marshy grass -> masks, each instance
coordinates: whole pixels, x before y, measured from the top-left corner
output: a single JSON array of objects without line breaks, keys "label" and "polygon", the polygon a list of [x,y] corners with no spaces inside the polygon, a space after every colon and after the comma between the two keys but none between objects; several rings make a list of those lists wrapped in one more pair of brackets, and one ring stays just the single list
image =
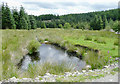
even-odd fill
[{"label": "marshy grass", "polygon": [[118,39],[114,41],[114,45],[117,45],[117,47],[119,43]]},{"label": "marshy grass", "polygon": [[40,65],[36,64],[29,64],[28,70],[27,70],[26,74],[23,74],[27,76],[27,77],[34,78],[38,76],[42,76],[46,74],[44,73],[48,73],[57,75],[64,74],[64,73],[69,71],[69,72],[73,69],[71,68],[67,68],[64,63],[60,64],[52,64],[48,62],[46,62]]},{"label": "marshy grass", "polygon": [[87,40],[92,41],[92,37],[87,35],[86,35],[84,39],[85,40]]},{"label": "marshy grass", "polygon": [[37,52],[38,48],[39,48],[40,44],[38,41],[34,40],[30,41],[27,47],[27,49],[30,55],[31,54],[34,52]]},{"label": "marshy grass", "polygon": [[87,54],[85,54],[84,59],[87,63],[87,64],[91,65],[91,69],[103,68],[104,64],[105,66],[105,61],[102,55],[101,57],[98,53],[91,51],[87,51]]},{"label": "marshy grass", "polygon": [[102,38],[95,38],[94,41],[96,41],[98,43],[106,44],[106,40]]},{"label": "marshy grass", "polygon": [[[45,42],[43,41],[47,40],[51,42],[59,44],[61,46],[66,48],[67,50],[76,51],[78,50],[77,54],[81,54],[83,55],[85,60],[87,63],[88,64],[92,66],[92,69],[96,68],[100,68],[104,65],[106,65],[108,60],[108,56],[111,56],[113,59],[113,57],[118,55],[118,49],[117,44],[115,49],[112,49],[114,45],[114,41],[116,39],[119,37],[115,34],[111,32],[103,31],[89,31],[73,30],[55,29],[45,29],[27,30],[11,30],[7,29],[7,30],[0,30],[2,33],[2,41],[0,41],[1,45],[0,46],[2,49],[1,51],[0,49],[0,55],[2,52],[2,57],[1,55],[2,61],[1,69],[0,67],[0,71],[2,74],[2,79],[7,79],[13,77],[11,76],[19,77],[17,78],[21,77],[21,74],[17,68],[17,66],[16,66],[18,63],[23,57],[23,56],[27,54],[29,52],[26,52],[27,48],[27,47],[32,40],[35,40],[36,36],[37,36],[40,43]],[[38,68],[40,67],[36,65],[30,66],[30,67],[29,71],[23,72],[22,73],[24,77],[34,77],[38,75],[44,75],[47,70],[48,72],[48,67],[52,69],[49,70],[50,73],[57,74],[62,73],[65,71],[70,71],[70,70],[58,65],[54,66],[47,64],[45,64],[42,68]],[[93,49],[97,49],[101,51],[104,54],[102,55],[98,55],[93,52],[87,52],[80,48],[80,50],[73,46],[77,44],[78,44],[89,47]],[[102,39],[107,39],[107,40],[106,44],[102,45],[99,43],[92,43],[92,40],[90,39],[91,37],[93,38],[98,38],[102,37]],[[91,40],[90,41],[86,40],[83,39],[87,38]],[[108,51],[110,51],[109,55],[108,52]],[[32,47],[30,48],[32,51]],[[84,36],[88,36],[89,37],[86,37]],[[113,39],[115,39],[114,40],[110,40]],[[28,51],[32,52],[30,50]],[[55,70],[56,68],[56,72]],[[34,52],[34,49],[33,50]],[[31,72],[33,73],[30,73]],[[39,73],[36,73],[37,72]],[[34,75],[35,74],[37,75]]]}]

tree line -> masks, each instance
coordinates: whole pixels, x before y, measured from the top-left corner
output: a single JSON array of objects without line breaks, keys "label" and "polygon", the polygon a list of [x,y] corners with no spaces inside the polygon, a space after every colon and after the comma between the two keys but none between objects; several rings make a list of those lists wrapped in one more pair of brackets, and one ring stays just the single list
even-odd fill
[{"label": "tree line", "polygon": [[44,28],[62,28],[67,29],[71,28],[78,29],[82,29],[97,30],[106,29],[108,30],[112,28],[113,29],[116,31],[118,31],[118,29],[119,23],[118,25],[120,18],[120,12],[119,14],[120,9],[115,9],[104,11],[92,12],[86,13],[76,14],[60,15],[62,16],[50,14],[36,16],[34,15],[28,15],[25,11],[25,10],[21,5],[20,10],[21,11],[17,11],[17,9],[14,9],[11,11],[7,4],[5,6],[3,3],[2,8],[2,26],[3,24],[2,28],[5,29],[27,29]]},{"label": "tree line", "polygon": [[10,10],[10,9],[7,4],[4,4],[3,2],[2,7],[2,29],[33,29],[37,28],[36,24],[36,20],[35,19],[32,15],[30,16],[27,14],[22,6],[20,7],[20,11],[17,11],[17,9]]}]

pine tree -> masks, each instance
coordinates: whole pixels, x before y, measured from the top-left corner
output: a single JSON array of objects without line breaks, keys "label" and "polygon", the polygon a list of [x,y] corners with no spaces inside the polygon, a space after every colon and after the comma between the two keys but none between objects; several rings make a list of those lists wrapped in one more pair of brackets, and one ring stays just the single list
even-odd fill
[{"label": "pine tree", "polygon": [[46,28],[45,22],[42,22],[41,27],[42,28]]},{"label": "pine tree", "polygon": [[103,22],[103,28],[106,28],[107,24],[108,26],[108,21],[106,17],[106,15],[104,15]]},{"label": "pine tree", "polygon": [[20,7],[19,18],[19,29],[28,29],[28,25],[25,14],[24,8],[22,6]]},{"label": "pine tree", "polygon": [[100,29],[103,29],[103,22],[101,16],[99,16],[99,24],[98,22],[99,26],[98,25],[100,31]]},{"label": "pine tree", "polygon": [[13,17],[9,8],[7,4],[6,4],[4,12],[5,17],[4,15],[4,24],[5,30],[7,28],[11,29],[15,29],[16,27]]},{"label": "pine tree", "polygon": [[13,9],[13,17],[15,22],[16,28],[17,29],[19,29],[19,14],[17,10],[18,9]]},{"label": "pine tree", "polygon": [[19,25],[20,29],[28,29],[28,25],[27,22],[23,16],[21,19],[20,17]]},{"label": "pine tree", "polygon": [[2,7],[2,28],[5,29],[5,7],[3,2]]},{"label": "pine tree", "polygon": [[30,17],[26,14],[28,13],[25,14],[25,19],[26,19],[28,26],[27,24],[28,28],[27,26],[28,30],[31,29],[31,24],[29,18]]},{"label": "pine tree", "polygon": [[32,16],[30,16],[30,17],[31,29],[35,29],[37,27],[36,24],[35,18]]}]

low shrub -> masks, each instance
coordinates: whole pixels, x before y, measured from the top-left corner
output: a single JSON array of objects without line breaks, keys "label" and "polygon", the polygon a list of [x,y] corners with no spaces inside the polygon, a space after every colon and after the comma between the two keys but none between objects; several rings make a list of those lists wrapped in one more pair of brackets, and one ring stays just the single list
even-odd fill
[{"label": "low shrub", "polygon": [[27,47],[27,49],[30,55],[31,54],[34,52],[37,52],[38,47],[39,49],[40,43],[38,41],[34,40],[30,41],[30,42]]},{"label": "low shrub", "polygon": [[84,40],[90,40],[91,42],[92,38],[91,36],[90,36],[85,36]]},{"label": "low shrub", "polygon": [[114,45],[118,45],[119,41],[118,43],[118,39],[114,41]]},{"label": "low shrub", "polygon": [[101,56],[97,53],[96,53],[93,51],[87,51],[87,54],[85,54],[84,59],[85,60],[87,64],[91,65],[91,69],[103,68],[103,67],[105,64],[103,56]]},{"label": "low shrub", "polygon": [[96,41],[98,43],[106,44],[106,43],[105,39],[101,38],[95,38],[94,41]]}]

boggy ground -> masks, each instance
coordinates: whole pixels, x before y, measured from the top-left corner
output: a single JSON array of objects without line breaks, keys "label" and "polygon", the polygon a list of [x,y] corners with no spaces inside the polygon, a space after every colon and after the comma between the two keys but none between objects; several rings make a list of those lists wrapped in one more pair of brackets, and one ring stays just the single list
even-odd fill
[{"label": "boggy ground", "polygon": [[11,79],[0,81],[3,82],[118,82],[118,63],[116,63],[106,66],[104,66],[104,68],[100,70],[101,69],[88,70],[90,71],[82,70],[81,72],[77,71],[73,72],[66,72],[62,75],[56,75],[48,73],[47,73],[43,76],[37,76],[37,77],[33,79],[29,78],[22,78],[20,79],[15,77],[9,78]]},{"label": "boggy ground", "polygon": [[[41,43],[45,41],[48,41],[52,43],[56,43],[65,48],[69,51],[76,51],[78,55],[82,55],[83,57],[83,61],[84,59],[87,63],[88,64],[92,66],[92,69],[101,68],[102,70],[103,66],[104,66],[108,64],[113,63],[118,56],[118,35],[112,32],[102,31],[94,31],[84,30],[86,31],[72,29],[68,30],[60,29],[38,29],[34,30],[1,30],[0,31],[2,31],[2,39],[1,44],[2,42],[2,48],[0,52],[2,52],[2,56],[0,61],[2,64],[2,66],[0,67],[2,75],[1,80],[8,79],[13,77],[20,78],[34,78],[38,76],[44,75],[47,71],[48,70],[47,65],[45,67],[43,71],[43,66],[41,66],[41,69],[34,68],[36,67],[36,66],[29,69],[28,71],[24,72],[21,73],[17,66],[18,62],[22,59],[22,57],[28,53],[27,46],[31,40],[36,40],[36,39]],[[49,68],[51,72],[50,74],[64,74],[65,72],[69,72],[72,70],[69,70],[62,67],[57,71],[56,72],[57,66],[53,67],[50,64]],[[80,48],[82,47],[75,47],[75,45],[78,45],[85,46],[91,49],[98,50],[99,50],[99,52],[89,51],[91,50]]]}]

